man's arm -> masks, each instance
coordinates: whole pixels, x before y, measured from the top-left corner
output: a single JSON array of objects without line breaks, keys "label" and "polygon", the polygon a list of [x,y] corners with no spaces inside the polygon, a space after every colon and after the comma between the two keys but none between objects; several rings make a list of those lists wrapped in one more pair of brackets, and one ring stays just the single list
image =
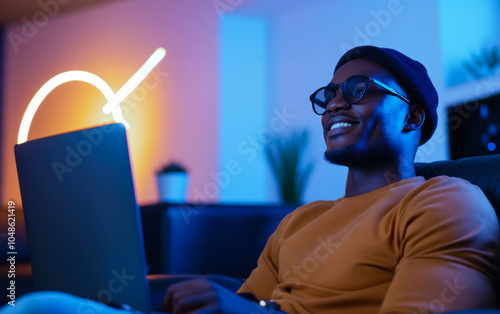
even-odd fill
[{"label": "man's arm", "polygon": [[[211,313],[231,313],[236,314],[240,313],[271,314],[287,314],[284,312],[267,307],[260,306],[257,302],[253,302],[217,284],[205,279],[197,279],[177,283],[170,286],[164,299],[163,310],[170,313],[197,313],[202,310],[207,310]],[[236,293],[252,293],[258,300],[271,299],[271,294],[278,281],[278,272],[277,249],[280,226],[286,224],[288,216],[283,219],[278,228],[270,237],[258,261],[258,266],[251,274],[247,280]]]},{"label": "man's arm", "polygon": [[185,313],[198,313],[202,311],[208,313],[255,314],[285,314],[284,312],[260,305],[235,294],[231,291],[217,284],[205,279],[196,279],[179,282],[170,286],[165,297],[163,305],[163,310],[168,313],[180,314]]},{"label": "man's arm", "polygon": [[383,303],[380,313],[424,313],[447,312],[457,310],[492,307],[495,301],[495,280],[498,275],[497,265],[499,246],[499,233],[498,220],[491,205],[479,188],[462,180],[456,181],[440,181],[437,187],[428,193],[424,191],[414,198],[403,215],[399,232],[402,240],[400,244],[401,258],[395,270],[395,275]]},{"label": "man's arm", "polygon": [[278,273],[279,261],[278,253],[283,230],[290,219],[291,214],[288,214],[280,223],[274,233],[270,237],[257,262],[257,267],[252,272],[240,289],[236,293],[251,293],[260,299],[271,299],[272,293],[274,289],[279,283]]}]

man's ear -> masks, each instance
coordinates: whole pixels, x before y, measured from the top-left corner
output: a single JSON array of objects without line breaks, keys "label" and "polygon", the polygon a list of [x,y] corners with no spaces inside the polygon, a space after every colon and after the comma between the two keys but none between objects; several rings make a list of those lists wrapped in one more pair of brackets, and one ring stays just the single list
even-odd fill
[{"label": "man's ear", "polygon": [[421,128],[425,120],[425,112],[421,106],[419,105],[411,105],[406,116],[406,120],[404,130],[408,132],[417,130]]}]

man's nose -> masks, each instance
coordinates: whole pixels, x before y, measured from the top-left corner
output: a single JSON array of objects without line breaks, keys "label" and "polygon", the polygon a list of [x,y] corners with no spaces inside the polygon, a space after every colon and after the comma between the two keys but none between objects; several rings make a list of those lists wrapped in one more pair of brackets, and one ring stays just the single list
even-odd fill
[{"label": "man's nose", "polygon": [[338,95],[338,96],[332,99],[328,104],[326,109],[327,113],[335,113],[342,110],[347,110],[351,108],[351,105],[340,95]]}]

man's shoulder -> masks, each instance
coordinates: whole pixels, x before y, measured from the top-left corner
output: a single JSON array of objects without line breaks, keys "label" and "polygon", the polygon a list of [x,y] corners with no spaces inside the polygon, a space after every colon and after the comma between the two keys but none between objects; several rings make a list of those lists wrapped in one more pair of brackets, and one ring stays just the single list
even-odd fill
[{"label": "man's shoulder", "polygon": [[456,177],[438,176],[425,181],[405,197],[401,203],[400,210],[398,214],[400,233],[405,235],[406,239],[420,239],[412,244],[416,246],[418,241],[425,241],[428,237],[434,244],[453,243],[459,239],[463,240],[457,246],[467,243],[463,239],[467,238],[470,244],[479,240],[475,244],[489,242],[498,243],[499,223],[494,208],[479,187],[465,180]]},{"label": "man's shoulder", "polygon": [[441,175],[439,176],[435,176],[424,181],[427,182],[437,182],[456,183],[464,183],[471,184],[470,182],[464,179],[458,177],[454,177],[445,175]]},{"label": "man's shoulder", "polygon": [[405,203],[410,205],[409,208],[413,208],[414,213],[424,210],[428,213],[435,215],[449,215],[467,217],[479,216],[486,217],[495,218],[495,212],[491,204],[481,189],[468,181],[457,177],[439,176],[428,179],[406,196]]},{"label": "man's shoulder", "polygon": [[426,191],[438,190],[443,193],[444,192],[452,193],[454,192],[458,192],[467,193],[462,196],[468,196],[469,193],[476,194],[476,193],[483,194],[481,189],[477,186],[464,179],[456,177],[452,177],[441,175],[425,180],[419,188]]}]

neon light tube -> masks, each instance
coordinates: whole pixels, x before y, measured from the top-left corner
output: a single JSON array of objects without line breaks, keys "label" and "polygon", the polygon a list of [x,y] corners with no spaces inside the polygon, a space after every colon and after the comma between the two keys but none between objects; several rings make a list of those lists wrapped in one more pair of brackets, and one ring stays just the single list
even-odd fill
[{"label": "neon light tube", "polygon": [[156,50],[138,71],[119,89],[112,101],[108,100],[108,102],[103,108],[103,113],[108,114],[113,111],[114,108],[118,107],[121,102],[137,87],[166,55],[166,50],[161,47]]},{"label": "neon light tube", "polygon": [[107,83],[99,77],[91,73],[83,71],[70,71],[61,73],[52,78],[41,87],[30,102],[22,119],[18,136],[18,144],[24,143],[27,139],[31,123],[36,112],[41,103],[50,92],[58,86],[69,81],[82,81],[93,85],[99,89],[103,94],[108,102],[103,108],[103,112],[106,114],[112,113],[113,119],[117,122],[122,123],[128,128],[130,125],[124,119],[119,105],[145,78],[152,70],[166,55],[166,50],[160,47],[156,50],[140,69],[121,87],[119,91],[115,94]]},{"label": "neon light tube", "polygon": [[108,101],[113,99],[114,93],[110,86],[106,82],[96,75],[85,71],[69,71],[58,74],[45,83],[37,92],[29,104],[24,114],[22,119],[18,136],[18,144],[24,143],[27,139],[30,126],[36,112],[41,103],[50,92],[58,86],[69,81],[83,81],[92,84],[100,90]]}]

